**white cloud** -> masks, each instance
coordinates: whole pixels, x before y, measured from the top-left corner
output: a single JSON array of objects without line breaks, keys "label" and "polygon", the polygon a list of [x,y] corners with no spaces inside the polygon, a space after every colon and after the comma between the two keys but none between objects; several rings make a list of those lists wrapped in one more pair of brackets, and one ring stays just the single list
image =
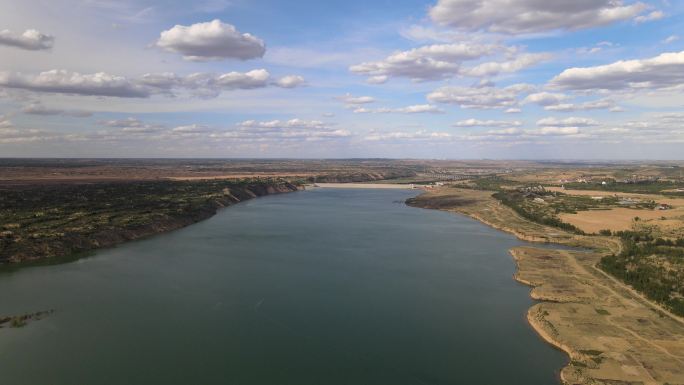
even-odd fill
[{"label": "white cloud", "polygon": [[557,105],[571,98],[567,95],[558,93],[540,92],[528,95],[523,101],[524,104],[531,103],[537,104],[543,106]]},{"label": "white cloud", "polygon": [[634,19],[636,23],[641,23],[658,20],[663,18],[665,15],[662,11],[656,10],[657,11],[653,11],[648,14],[639,16]]},{"label": "white cloud", "polygon": [[375,76],[371,76],[366,79],[367,83],[372,84],[383,84],[387,82],[389,78],[385,75],[377,75]]},{"label": "white cloud", "polygon": [[28,29],[20,35],[15,34],[9,30],[4,30],[0,31],[0,45],[10,46],[27,50],[47,50],[53,48],[54,37],[49,35],[44,34],[37,30],[33,29]]},{"label": "white cloud", "polygon": [[681,38],[677,35],[670,35],[670,36],[663,40],[662,43],[665,44],[670,44],[679,40]]},{"label": "white cloud", "polygon": [[538,120],[536,124],[539,126],[554,127],[582,127],[595,126],[599,124],[598,122],[592,119],[577,117],[571,117],[563,119],[559,119],[554,117],[549,117]]},{"label": "white cloud", "polygon": [[513,108],[518,106],[518,98],[521,94],[531,92],[535,87],[525,84],[516,84],[505,88],[487,87],[469,88],[465,87],[451,86],[441,87],[427,95],[429,101],[433,102],[455,104],[465,108],[487,109],[504,108]]},{"label": "white cloud", "polygon": [[354,109],[353,113],[398,113],[409,114],[428,113],[437,114],[444,113],[444,111],[433,105],[425,104],[420,105],[413,105],[405,107],[399,108],[380,108],[370,109],[361,107]]},{"label": "white cloud", "polygon": [[13,123],[9,120],[3,115],[0,115],[0,128],[4,129],[8,128],[12,128],[14,127]]},{"label": "white cloud", "polygon": [[373,103],[376,102],[374,98],[370,96],[354,96],[348,93],[344,95],[336,98],[336,99],[348,105],[357,105]]},{"label": "white cloud", "polygon": [[247,73],[235,72],[236,71],[222,74],[215,78],[214,80],[217,85],[224,89],[248,89],[264,87],[266,85],[270,75],[265,69],[259,69],[246,72]]},{"label": "white cloud", "polygon": [[400,131],[392,132],[374,132],[362,138],[367,141],[404,141],[409,140],[432,141],[443,141],[452,139],[453,137],[450,133],[442,132],[432,132],[424,130],[413,132],[404,132]]},{"label": "white cloud", "polygon": [[582,90],[610,90],[633,89],[656,89],[684,85],[684,51],[679,52],[665,53],[653,58],[623,61],[619,61],[611,64],[592,67],[566,69],[560,74],[552,79],[550,84],[555,87],[563,89]]},{"label": "white cloud", "polygon": [[549,137],[568,138],[573,138],[578,139],[587,136],[582,133],[578,127],[543,127],[536,129],[523,129],[516,127],[503,128],[505,129],[490,130],[483,133],[470,133],[464,136],[464,139],[472,141],[480,141],[484,143],[495,142],[513,144],[519,144],[524,142],[531,143],[538,143],[540,139]]},{"label": "white cloud", "polygon": [[502,136],[506,136],[519,135],[525,132],[523,130],[519,128],[511,127],[512,128],[507,128],[496,130],[490,130],[486,132],[487,135]]},{"label": "white cloud", "polygon": [[577,127],[543,127],[535,131],[534,130],[526,131],[527,134],[536,135],[558,135],[562,136],[569,135],[575,135],[580,134],[580,129]]},{"label": "white cloud", "polygon": [[617,106],[613,100],[609,99],[601,99],[597,100],[579,103],[562,103],[550,105],[547,105],[543,108],[548,111],[567,112],[581,111],[592,110],[600,110],[604,109],[613,112],[617,112],[622,111],[622,108]]},{"label": "white cloud", "polygon": [[461,61],[474,60],[491,54],[499,47],[494,45],[458,43],[459,44],[440,44],[425,46],[405,51],[397,52],[380,61],[362,63],[350,67],[351,72],[369,77],[368,81],[375,84],[384,83],[388,77],[405,77],[417,81],[437,80],[456,76],[459,72]]},{"label": "white cloud", "polygon": [[191,95],[204,98],[210,98],[217,97],[221,92],[240,89],[244,90],[268,87],[269,83],[270,75],[268,71],[264,69],[257,69],[246,72],[240,72],[234,71],[222,74],[204,73],[194,73],[183,77],[172,73],[146,74],[140,79],[140,83],[156,89],[156,93],[162,93],[173,94],[173,91],[189,91]]},{"label": "white cloud", "polygon": [[522,125],[522,122],[518,121],[511,121],[489,120],[482,120],[476,119],[470,118],[472,119],[463,120],[459,121],[454,124],[455,127],[517,127]]},{"label": "white cloud", "polygon": [[395,110],[396,112],[412,114],[415,113],[443,113],[444,111],[433,105],[425,104],[420,105],[413,105],[401,108]]},{"label": "white cloud", "polygon": [[439,24],[449,26],[459,30],[468,31],[484,31],[513,34],[535,33],[556,30],[576,30],[601,26],[637,17],[649,8],[646,4],[639,2],[627,4],[620,0],[584,0],[562,1],[518,0],[438,0],[437,4],[430,9],[430,18]]},{"label": "white cloud", "polygon": [[296,118],[288,120],[278,120],[264,121],[248,120],[237,124],[237,130],[228,130],[224,132],[215,134],[215,138],[229,138],[233,140],[254,141],[316,141],[350,137],[352,135],[350,131],[331,127],[323,122],[314,120],[305,120]]},{"label": "white cloud", "polygon": [[433,41],[440,42],[453,42],[463,40],[464,35],[450,30],[438,29],[431,27],[427,27],[420,25],[411,25],[410,27],[400,30],[400,34],[407,39],[419,42]]},{"label": "white cloud", "polygon": [[69,94],[99,96],[124,97],[146,97],[150,95],[148,90],[124,77],[109,74],[102,72],[91,74],[83,74],[61,70],[49,70],[33,76],[16,73],[0,72],[0,86],[39,92],[60,93]]},{"label": "white cloud", "polygon": [[0,127],[0,144],[24,143],[29,142],[52,141],[60,138],[58,135],[52,134],[46,131],[37,129],[20,129],[10,126],[8,127]]},{"label": "white cloud", "polygon": [[287,75],[277,80],[275,83],[278,87],[285,88],[294,88],[303,85],[305,81],[304,77],[297,75]]},{"label": "white cloud", "polygon": [[542,53],[525,53],[527,54],[522,54],[510,60],[501,62],[490,62],[482,63],[472,68],[466,69],[462,72],[467,76],[480,77],[489,77],[498,75],[501,73],[511,73],[519,71],[532,66],[543,61],[549,60],[552,56],[550,54]]},{"label": "white cloud", "polygon": [[568,112],[590,110],[595,110],[606,109],[616,112],[620,109],[612,99],[602,99],[579,103],[571,103],[572,97],[568,95],[560,93],[539,92],[528,95],[522,102],[524,104],[536,104],[544,107],[545,110],[549,111]]},{"label": "white cloud", "polygon": [[141,121],[137,118],[129,117],[130,118],[104,121],[99,122],[102,126],[106,127],[119,129],[121,133],[134,134],[146,134],[159,132],[165,129],[165,126],[158,124],[148,123]]},{"label": "white cloud", "polygon": [[245,60],[263,57],[266,49],[262,40],[248,33],[241,33],[232,25],[224,23],[217,19],[210,22],[199,23],[188,26],[177,25],[170,29],[162,32],[156,45],[165,51],[181,54],[186,60],[195,61],[202,61],[228,59],[234,59]]},{"label": "white cloud", "polygon": [[263,121],[249,120],[238,123],[238,127],[249,128],[262,128],[271,129],[294,128],[308,128],[312,129],[319,128],[324,128],[325,124],[321,121],[311,120],[310,121],[304,120],[298,118],[294,118],[286,121],[280,120]]},{"label": "white cloud", "polygon": [[182,79],[174,73],[170,72],[165,72],[163,73],[149,73],[142,75],[138,81],[142,85],[155,88],[162,90],[169,90],[177,86],[182,83]]},{"label": "white cloud", "polygon": [[48,116],[57,115],[75,117],[83,118],[92,116],[92,112],[77,110],[67,110],[51,108],[46,107],[39,103],[33,103],[26,106],[21,111],[26,114],[33,115]]},{"label": "white cloud", "polygon": [[216,97],[225,91],[263,88],[273,85],[285,88],[292,88],[302,84],[303,78],[295,75],[287,76],[271,84],[269,72],[264,69],[256,69],[246,72],[239,72],[235,71],[221,74],[205,73],[195,73],[185,76],[180,76],[170,72],[145,74],[138,79],[131,79],[106,73],[84,74],[62,70],[54,70],[43,72],[37,75],[26,75],[19,73],[0,72],[0,87],[14,88],[37,92],[60,93],[90,96],[135,97],[145,98],[155,94],[160,94],[170,96],[185,92],[191,96],[206,98]]},{"label": "white cloud", "polygon": [[213,131],[208,126],[196,124],[192,124],[190,125],[178,126],[171,129],[172,134],[173,133],[187,135],[201,134]]}]

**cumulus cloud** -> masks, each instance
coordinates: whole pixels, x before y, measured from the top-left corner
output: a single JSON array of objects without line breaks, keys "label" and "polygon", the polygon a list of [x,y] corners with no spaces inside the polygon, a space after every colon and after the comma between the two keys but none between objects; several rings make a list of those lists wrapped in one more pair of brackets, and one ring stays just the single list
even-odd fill
[{"label": "cumulus cloud", "polygon": [[278,87],[285,88],[294,88],[303,85],[305,81],[304,77],[297,75],[288,75],[278,79],[275,83]]},{"label": "cumulus cloud", "polygon": [[27,50],[47,50],[53,48],[54,37],[50,35],[44,34],[37,30],[33,29],[28,29],[20,35],[16,34],[9,30],[4,30],[0,31],[0,45],[9,46]]},{"label": "cumulus cloud", "polygon": [[547,105],[543,108],[548,111],[567,112],[583,111],[592,110],[608,110],[612,112],[618,112],[623,111],[621,107],[617,106],[614,100],[610,99],[601,99],[597,100],[579,103],[562,103],[550,105]]},{"label": "cumulus cloud", "polygon": [[641,15],[650,8],[645,4],[641,2],[627,4],[620,0],[585,0],[563,1],[515,0],[438,0],[437,4],[430,9],[430,16],[436,23],[464,31],[486,31],[498,33],[516,34],[535,33],[556,30],[576,30],[602,26],[621,21],[632,19]]},{"label": "cumulus cloud", "polygon": [[595,130],[600,135],[600,139],[608,141],[613,140],[617,135],[622,141],[629,140],[640,144],[647,143],[684,143],[684,113],[656,113],[647,115],[638,120],[632,120],[627,122],[608,125],[599,129]]},{"label": "cumulus cloud", "polygon": [[578,90],[591,90],[658,89],[684,85],[684,51],[679,52],[665,53],[653,58],[621,61],[606,65],[590,67],[566,69],[550,81],[550,85],[561,89]]},{"label": "cumulus cloud", "polygon": [[474,60],[494,53],[499,47],[495,45],[459,43],[457,44],[440,44],[425,46],[405,51],[397,52],[387,57],[383,61],[366,62],[350,67],[350,71],[357,74],[368,76],[368,82],[375,84],[384,83],[390,77],[405,77],[415,81],[438,80],[455,76],[459,73],[460,65],[463,61]]},{"label": "cumulus cloud", "polygon": [[61,116],[65,116],[83,118],[92,116],[92,112],[77,110],[66,110],[53,108],[49,108],[39,103],[33,103],[24,107],[22,110],[23,113],[31,115],[50,116],[58,115]]},{"label": "cumulus cloud", "polygon": [[353,113],[396,113],[411,114],[426,113],[439,114],[445,112],[436,106],[427,104],[423,104],[421,105],[413,105],[405,107],[399,108],[380,108],[370,109],[361,107],[354,109]]},{"label": "cumulus cloud", "polygon": [[179,126],[172,128],[171,131],[173,133],[187,135],[203,134],[213,131],[210,127],[203,125],[196,124],[187,125]]},{"label": "cumulus cloud", "polygon": [[6,144],[45,141],[59,139],[60,136],[44,130],[28,128],[18,128],[12,123],[6,115],[0,115],[0,144]]},{"label": "cumulus cloud", "polygon": [[26,75],[19,73],[0,72],[0,86],[10,88],[22,89],[31,91],[80,95],[122,97],[130,97],[137,98],[150,96],[148,90],[124,77],[101,72],[93,74],[83,74],[62,70],[51,70],[34,75]]},{"label": "cumulus cloud", "polygon": [[99,122],[102,126],[106,127],[119,129],[122,133],[137,134],[145,134],[158,132],[165,129],[165,126],[158,124],[147,123],[140,120],[136,118],[130,117],[129,118],[103,121]]},{"label": "cumulus cloud", "polygon": [[323,122],[314,120],[309,121],[296,118],[285,121],[281,120],[261,121],[251,120],[243,121],[237,125],[241,127],[254,128],[283,128],[285,127],[290,128],[294,127],[301,128],[318,128],[326,126]]},{"label": "cumulus cloud", "polygon": [[602,99],[578,103],[572,103],[571,101],[574,97],[561,93],[540,92],[529,95],[523,99],[522,104],[536,104],[544,107],[544,109],[548,111],[569,112],[591,110],[599,110],[604,109],[616,112],[621,110],[612,99]]},{"label": "cumulus cloud", "polygon": [[181,54],[186,60],[195,61],[203,61],[227,59],[234,59],[245,60],[263,57],[266,49],[262,40],[248,33],[241,33],[233,26],[217,19],[210,22],[199,23],[188,26],[177,25],[170,29],[162,32],[156,44],[160,48],[166,51]]},{"label": "cumulus cloud", "polygon": [[528,95],[523,101],[524,104],[532,103],[544,106],[557,105],[564,102],[569,99],[572,99],[567,95],[558,93],[540,92]]},{"label": "cumulus cloud", "polygon": [[[173,96],[180,94],[207,98],[216,97],[225,91],[264,88],[272,85],[284,88],[293,88],[303,84],[304,79],[296,75],[286,76],[273,82],[270,81],[271,75],[264,69],[256,69],[245,72],[234,71],[221,74],[209,73],[195,73],[185,76],[181,76],[174,73],[147,73],[136,79],[131,79],[106,73],[84,74],[62,70],[54,70],[43,72],[37,75],[27,75],[19,73],[0,72],[0,87],[19,89],[37,92],[57,93],[90,96],[106,96],[127,98],[131,97],[144,98],[154,95],[162,95]],[[44,115],[48,115],[50,111],[42,111]],[[36,115],[42,112],[35,110]]]},{"label": "cumulus cloud", "polygon": [[399,131],[391,132],[374,132],[364,137],[364,140],[369,141],[402,141],[409,140],[432,141],[440,141],[449,140],[453,138],[452,134],[445,132],[432,132],[424,130],[420,130],[415,132],[403,132]]},{"label": "cumulus cloud", "polygon": [[54,140],[66,138],[68,136],[62,136],[42,130],[36,129],[21,129],[10,127],[5,127],[7,128],[0,127],[0,144],[26,143],[27,142],[54,141]]},{"label": "cumulus cloud", "polygon": [[498,88],[489,86],[472,88],[465,87],[451,86],[441,87],[427,95],[428,101],[440,103],[456,104],[463,108],[485,109],[508,108],[513,108],[519,105],[518,98],[521,94],[528,93],[534,90],[533,86],[525,84],[517,84],[503,88]]},{"label": "cumulus cloud", "polygon": [[550,59],[552,55],[545,53],[526,53],[509,60],[501,62],[490,62],[482,63],[472,68],[466,69],[462,72],[467,76],[480,77],[489,77],[498,75],[502,73],[513,73],[527,68],[539,63]]},{"label": "cumulus cloud", "polygon": [[225,89],[247,89],[265,87],[270,76],[269,72],[263,69],[259,69],[246,72],[247,73],[235,72],[235,71],[219,75],[214,80],[217,85]]},{"label": "cumulus cloud", "polygon": [[[547,143],[548,139],[559,140],[586,140],[592,143],[624,143],[629,142],[643,144],[684,143],[684,113],[657,113],[644,115],[640,119],[623,122],[600,123],[590,119],[578,118],[570,118],[566,119],[552,118],[541,119],[537,123],[541,126],[536,129],[507,128],[499,130],[492,130],[481,133],[469,133],[463,139],[479,141],[483,143],[504,143],[508,144],[531,143]],[[589,126],[592,130],[582,130]]]},{"label": "cumulus cloud", "polygon": [[222,138],[231,138],[237,140],[267,141],[271,140],[284,141],[303,140],[308,141],[325,140],[339,138],[345,138],[351,136],[351,132],[347,130],[333,128],[323,122],[314,120],[305,120],[297,118],[288,120],[278,120],[264,121],[248,120],[237,124],[237,130],[228,130],[215,136]]},{"label": "cumulus cloud", "polygon": [[517,127],[522,125],[522,122],[518,121],[512,121],[490,120],[482,120],[476,119],[470,118],[472,119],[463,120],[459,121],[454,124],[454,127]]},{"label": "cumulus cloud", "polygon": [[374,98],[370,96],[354,96],[348,93],[344,95],[336,98],[336,99],[348,105],[357,105],[373,103],[376,102]]},{"label": "cumulus cloud", "polygon": [[389,79],[387,75],[377,75],[375,76],[371,76],[367,78],[366,82],[370,84],[382,84],[386,83]]},{"label": "cumulus cloud", "polygon": [[526,131],[527,134],[534,135],[562,135],[560,136],[569,135],[575,135],[580,134],[580,129],[577,127],[543,127],[537,130],[530,130]]},{"label": "cumulus cloud", "polygon": [[262,88],[268,86],[270,77],[269,72],[264,69],[258,69],[245,72],[238,72],[234,71],[222,74],[204,73],[194,73],[183,77],[168,73],[156,74],[148,74],[143,76],[142,80],[146,85],[168,91],[173,89],[184,90],[190,90],[195,96],[212,97],[218,96],[222,91],[240,89],[249,89]]},{"label": "cumulus cloud", "polygon": [[537,126],[556,127],[582,127],[595,126],[599,124],[598,122],[592,119],[577,117],[571,117],[563,119],[559,119],[554,117],[547,117],[549,118],[544,118],[537,121]]},{"label": "cumulus cloud", "polygon": [[0,115],[0,128],[6,129],[4,128],[10,128],[14,127],[13,123],[3,115]]}]

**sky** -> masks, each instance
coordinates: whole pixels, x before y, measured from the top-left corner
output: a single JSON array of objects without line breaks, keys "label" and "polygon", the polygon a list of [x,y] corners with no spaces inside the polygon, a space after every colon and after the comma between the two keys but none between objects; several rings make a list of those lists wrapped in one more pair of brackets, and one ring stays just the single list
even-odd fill
[{"label": "sky", "polygon": [[684,159],[684,2],[676,0],[434,0],[428,1],[198,0],[0,0],[0,157],[185,157],[252,158],[418,158],[441,159]]}]

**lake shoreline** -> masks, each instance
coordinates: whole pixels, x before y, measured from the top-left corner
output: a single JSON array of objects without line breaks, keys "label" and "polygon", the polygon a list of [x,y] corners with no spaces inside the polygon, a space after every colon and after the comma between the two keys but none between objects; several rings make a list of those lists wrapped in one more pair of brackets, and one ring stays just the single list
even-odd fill
[{"label": "lake shoreline", "polygon": [[[14,351],[11,360],[4,362],[8,379],[24,380],[26,356],[42,362],[75,333],[87,335],[70,349],[72,358],[84,355],[83,363],[102,372],[76,373],[78,378],[126,371],[110,367],[105,359],[89,354],[96,345],[125,355],[121,363],[135,368],[140,360],[127,356],[130,344],[120,342],[131,337],[141,350],[159,348],[165,359],[144,363],[149,377],[128,383],[159,383],[149,380],[171,377],[165,368],[169,358],[181,360],[189,368],[207,368],[200,377],[257,379],[280,376],[284,368],[292,372],[279,383],[320,383],[323,377],[336,384],[352,382],[411,384],[431,376],[452,384],[465,377],[469,383],[499,383],[511,378],[530,384],[556,383],[556,371],[566,362],[564,354],[539,341],[520,318],[529,306],[525,288],[509,278],[514,268],[504,250],[519,243],[509,235],[489,229],[469,218],[413,209],[402,204],[414,191],[367,191],[346,189],[337,191],[318,190],[257,200],[226,210],[208,220],[182,230],[99,252],[95,258],[45,269],[29,269],[2,282],[8,309],[20,315],[24,305],[57,308],[55,316],[30,328],[30,333],[6,333],[7,351]],[[43,276],[41,287],[33,288],[50,294],[33,300],[28,292],[17,290]],[[41,366],[64,369],[63,383],[72,379],[78,369],[61,363],[46,363]],[[295,357],[283,340],[293,343],[305,341],[303,354]],[[184,383],[186,370],[180,369],[169,383]],[[73,296],[85,282],[92,282],[88,295]],[[480,258],[494,253],[498,256],[485,267]],[[181,346],[166,336],[173,332],[186,342]],[[177,326],[192,324],[188,334],[177,334]],[[223,356],[241,364],[226,369]],[[266,363],[258,375],[248,368]],[[498,370],[483,373],[479,368],[494,365]],[[191,353],[198,350],[214,352],[203,357]],[[277,381],[242,381],[262,385]],[[78,322],[87,324],[85,332],[79,331]],[[330,254],[324,261],[319,257],[326,249]],[[279,360],[265,361],[261,358],[279,356]],[[33,375],[40,380],[46,368]],[[473,300],[469,292],[478,292],[480,297]]]},{"label": "lake shoreline", "polygon": [[[528,247],[516,247],[509,250],[516,263],[515,280],[530,287],[530,297],[538,302],[528,310],[527,319],[529,324],[543,340],[569,355],[569,362],[560,372],[559,376],[562,384],[587,384],[616,382],[675,383],[682,381],[683,373],[662,362],[672,360],[684,364],[676,349],[684,347],[684,329],[682,321],[659,306],[634,293],[633,289],[607,276],[596,266],[603,254],[620,252],[621,244],[613,238],[596,236],[590,237],[576,235],[528,221],[491,197],[489,192],[477,190],[446,189],[426,193],[406,202],[411,206],[446,211],[470,217],[495,229],[509,233],[524,241],[580,247],[583,251]],[[650,341],[647,336],[660,334],[660,340]],[[604,342],[619,339],[622,344]]]},{"label": "lake shoreline", "polygon": [[[542,249],[530,247],[516,247],[508,250],[516,263],[516,271],[512,277],[517,281],[532,288],[529,293],[531,298],[539,302],[529,308],[526,317],[528,323],[541,339],[566,353],[570,360],[558,375],[563,384],[588,384],[596,380],[606,379],[625,381],[651,377],[647,369],[639,367],[619,376],[605,368],[616,359],[602,350],[594,347],[587,337],[597,340],[600,336],[582,336],[572,332],[576,325],[564,318],[570,317],[567,312],[581,306],[599,310],[610,306],[591,295],[607,290],[620,300],[636,308],[641,314],[639,319],[647,319],[655,325],[666,321],[654,319],[654,314],[665,317],[646,300],[636,300],[618,283],[597,282],[595,264],[602,253],[619,251],[620,244],[607,237],[585,237],[538,225],[523,219],[491,198],[486,192],[462,190],[454,191],[467,196],[469,193],[475,199],[452,200],[445,206],[434,203],[442,192],[440,188],[407,200],[406,204],[413,207],[442,210],[467,216],[497,230],[509,233],[521,240],[531,242],[582,247],[592,251],[572,251],[556,249]],[[232,201],[229,205],[218,204],[208,215],[179,227],[167,229],[145,235],[149,236],[174,230],[212,217],[222,208],[238,202]],[[260,196],[298,191],[302,187],[291,185],[284,190],[267,188],[263,194],[254,194],[249,199]],[[667,347],[654,344],[653,349],[668,351]],[[666,330],[684,331],[668,324]],[[573,291],[566,293],[564,287],[572,287]],[[667,377],[672,382],[679,377]]]},{"label": "lake shoreline", "polygon": [[[5,237],[14,248],[5,249],[0,257],[0,267],[19,268],[23,266],[54,260],[70,261],[93,251],[113,247],[127,242],[177,230],[213,217],[220,210],[238,203],[263,196],[301,191],[302,186],[286,182],[259,182],[249,184],[235,184],[221,190],[222,186],[219,186],[213,196],[203,199],[202,203],[189,205],[187,209],[172,211],[168,214],[140,220],[140,224],[132,227],[128,226],[107,225],[101,228],[81,233],[61,230],[57,235],[45,238],[18,237],[13,231],[5,231]],[[139,215],[139,213],[156,211],[154,205],[150,204],[149,207],[136,208],[130,211],[131,216]],[[194,183],[192,182],[170,182],[174,183]],[[30,197],[31,189],[26,192]]]}]

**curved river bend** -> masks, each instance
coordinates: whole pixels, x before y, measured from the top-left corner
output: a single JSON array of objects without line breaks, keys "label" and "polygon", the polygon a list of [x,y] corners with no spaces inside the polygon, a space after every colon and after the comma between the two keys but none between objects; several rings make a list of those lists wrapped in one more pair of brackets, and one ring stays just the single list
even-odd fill
[{"label": "curved river bend", "polygon": [[557,385],[557,371],[566,363],[566,356],[540,340],[526,322],[525,315],[532,302],[525,287],[511,279],[516,266],[506,250],[522,242],[468,218],[443,212],[412,208],[400,203],[417,192],[400,190],[335,190],[325,189],[261,198],[227,208],[211,219],[174,232],[95,253],[92,257],[60,265],[36,267],[0,273],[0,316],[55,309],[55,313],[22,329],[0,329],[0,383],[7,385],[44,384],[116,384],[139,385],[162,384],[307,385],[496,384]]}]

